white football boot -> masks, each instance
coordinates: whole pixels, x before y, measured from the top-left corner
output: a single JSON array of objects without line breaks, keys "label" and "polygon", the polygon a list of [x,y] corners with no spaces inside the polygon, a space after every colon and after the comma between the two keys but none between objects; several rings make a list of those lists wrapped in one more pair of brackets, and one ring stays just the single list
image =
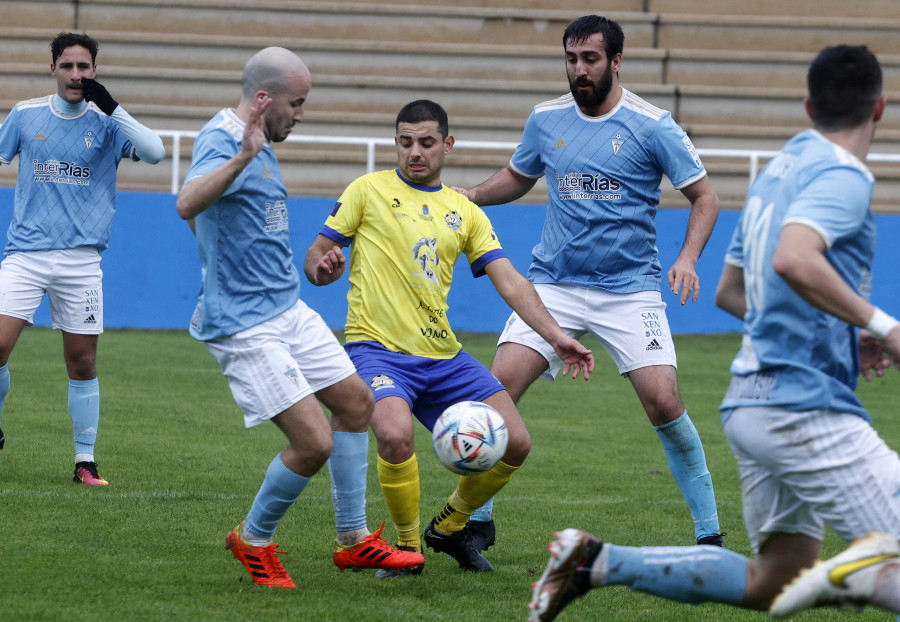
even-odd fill
[{"label": "white football boot", "polygon": [[867,604],[874,592],[878,574],[887,564],[900,563],[900,543],[891,535],[872,531],[867,537],[857,539],[843,552],[828,560],[818,561],[810,568],[805,570],[782,590],[781,594],[772,603],[769,612],[773,617],[785,617],[806,609],[826,605],[840,605],[860,608]]},{"label": "white football boot", "polygon": [[603,549],[603,543],[591,534],[571,527],[555,534],[556,539],[549,544],[550,560],[541,578],[533,586],[532,601],[528,604],[529,613],[528,622],[550,622],[574,599],[581,596],[591,589],[590,574],[594,562]]}]

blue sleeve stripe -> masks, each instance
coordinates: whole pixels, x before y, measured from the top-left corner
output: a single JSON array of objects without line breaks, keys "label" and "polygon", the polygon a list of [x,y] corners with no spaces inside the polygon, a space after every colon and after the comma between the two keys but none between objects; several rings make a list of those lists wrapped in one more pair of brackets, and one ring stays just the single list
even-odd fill
[{"label": "blue sleeve stripe", "polygon": [[349,246],[352,241],[352,237],[348,237],[341,234],[334,230],[330,227],[325,224],[319,234],[321,234],[344,246]]},{"label": "blue sleeve stripe", "polygon": [[478,278],[485,275],[484,267],[495,260],[508,257],[503,249],[495,249],[485,253],[472,263],[470,267],[474,277]]}]

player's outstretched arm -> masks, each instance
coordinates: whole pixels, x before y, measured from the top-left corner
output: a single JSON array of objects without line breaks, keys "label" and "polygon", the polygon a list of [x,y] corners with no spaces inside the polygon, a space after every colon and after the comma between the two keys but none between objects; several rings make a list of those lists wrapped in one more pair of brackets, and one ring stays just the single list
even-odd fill
[{"label": "player's outstretched arm", "polygon": [[345,270],[346,260],[342,251],[342,247],[326,236],[320,233],[309,249],[304,262],[304,272],[308,280],[313,284],[319,286],[329,284],[339,279]]},{"label": "player's outstretched arm", "polygon": [[691,210],[684,242],[678,257],[667,273],[668,284],[673,293],[680,296],[680,302],[683,306],[689,298],[694,302],[698,300],[700,288],[699,276],[696,271],[696,264],[711,234],[717,219],[719,210],[719,200],[707,177],[705,177],[681,190],[691,204]]},{"label": "player's outstretched arm", "polygon": [[178,196],[176,206],[179,216],[186,220],[191,220],[208,208],[221,197],[238,176],[262,149],[266,141],[263,114],[271,103],[272,99],[266,96],[256,99],[250,111],[248,120],[245,125],[240,152],[209,173],[193,178],[185,184]]},{"label": "player's outstretched arm", "polygon": [[485,266],[485,270],[500,295],[518,315],[546,341],[553,346],[554,350],[564,363],[563,375],[568,375],[572,370],[572,378],[577,378],[580,371],[586,381],[594,368],[594,359],[591,351],[578,341],[565,334],[544,306],[533,285],[516,270],[508,259],[504,257],[493,261]]},{"label": "player's outstretched arm", "polygon": [[508,203],[520,198],[533,188],[538,180],[523,176],[507,166],[496,173],[480,184],[470,189],[452,187],[452,189],[464,195],[471,201],[479,206],[490,205],[498,205]]}]

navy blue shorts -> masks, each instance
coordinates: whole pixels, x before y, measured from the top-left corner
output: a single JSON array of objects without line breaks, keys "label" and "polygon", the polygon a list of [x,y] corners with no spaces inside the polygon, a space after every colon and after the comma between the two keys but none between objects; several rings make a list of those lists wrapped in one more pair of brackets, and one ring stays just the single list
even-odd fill
[{"label": "navy blue shorts", "polygon": [[453,359],[435,359],[410,355],[389,350],[379,343],[366,341],[346,344],[345,348],[360,375],[373,391],[376,401],[389,396],[398,396],[406,401],[415,417],[430,431],[439,416],[450,405],[463,401],[481,401],[496,393],[505,389],[483,364],[462,349]]}]

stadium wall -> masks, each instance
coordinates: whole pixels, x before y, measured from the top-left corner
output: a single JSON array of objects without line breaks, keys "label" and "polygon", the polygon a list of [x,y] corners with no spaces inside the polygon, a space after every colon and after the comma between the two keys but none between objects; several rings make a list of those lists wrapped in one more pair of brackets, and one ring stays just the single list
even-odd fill
[{"label": "stadium wall", "polygon": [[[105,324],[106,328],[186,329],[193,311],[200,280],[199,260],[194,239],[188,225],[177,216],[173,194],[121,192],[109,249],[103,253]],[[721,211],[718,223],[698,266],[702,287],[699,302],[680,306],[677,299],[664,285],[663,294],[672,330],[677,334],[729,332],[740,330],[739,322],[714,306],[713,298],[727,245],[739,213],[734,211]],[[510,312],[486,276],[474,280],[463,256],[458,266],[449,304],[450,321],[456,331],[500,332]],[[514,265],[523,273],[527,270],[532,246],[538,241],[545,212],[541,205],[492,206],[485,209]],[[900,215],[876,215],[880,242],[874,269],[873,302],[894,314],[900,314],[900,292],[895,271],[900,264],[900,246],[891,242],[900,238]],[[288,201],[295,261],[302,275],[302,260],[334,203],[333,198],[296,198]],[[302,278],[301,297],[324,317],[331,328],[342,329],[346,312],[347,275],[335,284],[318,289]],[[671,208],[660,210],[657,217],[659,257],[666,270],[679,252],[690,210]],[[14,188],[0,188],[1,223],[5,231],[11,217]],[[35,317],[35,325],[50,326],[49,308],[45,299]]]}]

